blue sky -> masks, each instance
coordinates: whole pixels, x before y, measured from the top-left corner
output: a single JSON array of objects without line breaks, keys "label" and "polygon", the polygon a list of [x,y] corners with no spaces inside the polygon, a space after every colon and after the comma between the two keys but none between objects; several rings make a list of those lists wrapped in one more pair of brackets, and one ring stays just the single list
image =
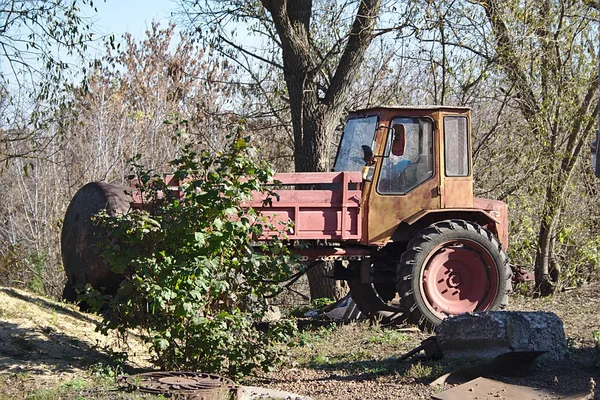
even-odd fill
[{"label": "blue sky", "polygon": [[176,8],[176,4],[168,0],[96,0],[94,3],[99,13],[88,12],[94,21],[93,28],[96,34],[102,35],[111,34],[118,36],[124,33],[128,32],[137,37],[142,37],[147,27],[149,27],[153,20],[166,24],[170,20],[171,11]]}]

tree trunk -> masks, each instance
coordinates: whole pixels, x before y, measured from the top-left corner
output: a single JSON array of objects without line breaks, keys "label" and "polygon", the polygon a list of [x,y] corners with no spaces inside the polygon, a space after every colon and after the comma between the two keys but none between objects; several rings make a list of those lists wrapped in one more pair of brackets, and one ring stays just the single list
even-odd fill
[{"label": "tree trunk", "polygon": [[[327,172],[330,167],[330,141],[336,126],[344,111],[344,106],[355,78],[364,59],[365,53],[373,38],[374,29],[380,10],[381,0],[361,0],[342,55],[327,88],[323,88],[319,84],[319,75],[322,71],[322,63],[312,44],[310,25],[312,14],[312,0],[260,0],[272,17],[274,25],[281,42],[284,76],[290,99],[290,108],[294,137],[295,172]],[[340,282],[322,277],[328,275],[332,275],[333,263],[323,263],[314,267],[308,278],[312,298],[326,297],[335,299],[345,292]]]},{"label": "tree trunk", "polygon": [[546,296],[552,294],[555,289],[555,285],[558,280],[556,274],[552,273],[551,269],[552,263],[550,262],[553,254],[552,244],[555,233],[555,229],[557,217],[550,215],[544,215],[540,226],[538,240],[538,248],[535,261],[535,292],[542,296]]},{"label": "tree trunk", "polygon": [[348,291],[348,286],[344,281],[327,278],[333,276],[335,261],[324,261],[317,264],[307,271],[307,275],[309,283],[311,300],[322,298],[328,298],[336,301],[347,295]]}]

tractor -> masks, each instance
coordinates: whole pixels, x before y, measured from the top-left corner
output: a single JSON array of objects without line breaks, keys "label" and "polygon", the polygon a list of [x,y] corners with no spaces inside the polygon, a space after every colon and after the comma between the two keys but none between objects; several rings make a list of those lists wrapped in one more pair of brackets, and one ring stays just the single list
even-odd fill
[{"label": "tractor", "polygon": [[[432,330],[446,317],[467,312],[503,309],[506,305],[512,288],[513,271],[505,253],[508,245],[508,206],[500,201],[477,198],[473,195],[472,141],[470,108],[444,106],[376,107],[349,112],[341,138],[332,172],[281,173],[274,176],[278,184],[276,199],[266,206],[259,193],[249,204],[272,222],[292,220],[294,228],[285,234],[291,249],[311,265],[324,260],[335,260],[335,278],[348,280],[351,295],[361,312],[372,317],[414,323],[424,330]],[[64,294],[67,299],[74,300],[77,288],[86,284],[116,292],[121,279],[92,251],[97,235],[89,217],[105,207],[111,212],[127,212],[138,200],[130,188],[95,182],[85,186],[75,195],[66,213],[62,235],[62,255],[68,279]],[[273,233],[266,230],[265,238]]]}]

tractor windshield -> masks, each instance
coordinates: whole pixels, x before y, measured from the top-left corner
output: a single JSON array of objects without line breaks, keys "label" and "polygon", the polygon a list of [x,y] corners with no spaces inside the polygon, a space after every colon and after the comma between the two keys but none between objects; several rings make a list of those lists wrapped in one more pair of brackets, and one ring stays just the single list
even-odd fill
[{"label": "tractor windshield", "polygon": [[357,118],[348,120],[345,127],[341,140],[333,170],[337,172],[344,171],[361,171],[366,162],[363,160],[362,149],[362,145],[373,146],[373,140],[378,120],[378,116],[369,116],[371,117]]}]

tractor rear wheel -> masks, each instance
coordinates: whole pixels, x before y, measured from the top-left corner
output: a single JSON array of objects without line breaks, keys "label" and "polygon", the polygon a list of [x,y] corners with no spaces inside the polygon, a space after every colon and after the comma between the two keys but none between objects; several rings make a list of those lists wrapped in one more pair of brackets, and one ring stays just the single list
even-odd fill
[{"label": "tractor rear wheel", "polygon": [[512,289],[512,273],[506,256],[499,242],[493,234],[475,223],[463,220],[447,220],[430,225],[411,241],[399,261],[397,271],[399,278],[397,286],[402,298],[403,307],[407,311],[409,322],[415,323],[423,330],[433,330],[445,317],[468,312],[503,309],[508,303],[508,296]]},{"label": "tractor rear wheel", "polygon": [[404,320],[404,314],[397,293],[395,285],[395,278],[392,271],[391,275],[380,269],[376,269],[371,263],[369,274],[371,282],[362,282],[360,271],[361,266],[361,262],[351,262],[350,268],[355,273],[355,277],[348,281],[351,296],[361,313],[367,317],[377,321],[383,325],[395,323]]}]

